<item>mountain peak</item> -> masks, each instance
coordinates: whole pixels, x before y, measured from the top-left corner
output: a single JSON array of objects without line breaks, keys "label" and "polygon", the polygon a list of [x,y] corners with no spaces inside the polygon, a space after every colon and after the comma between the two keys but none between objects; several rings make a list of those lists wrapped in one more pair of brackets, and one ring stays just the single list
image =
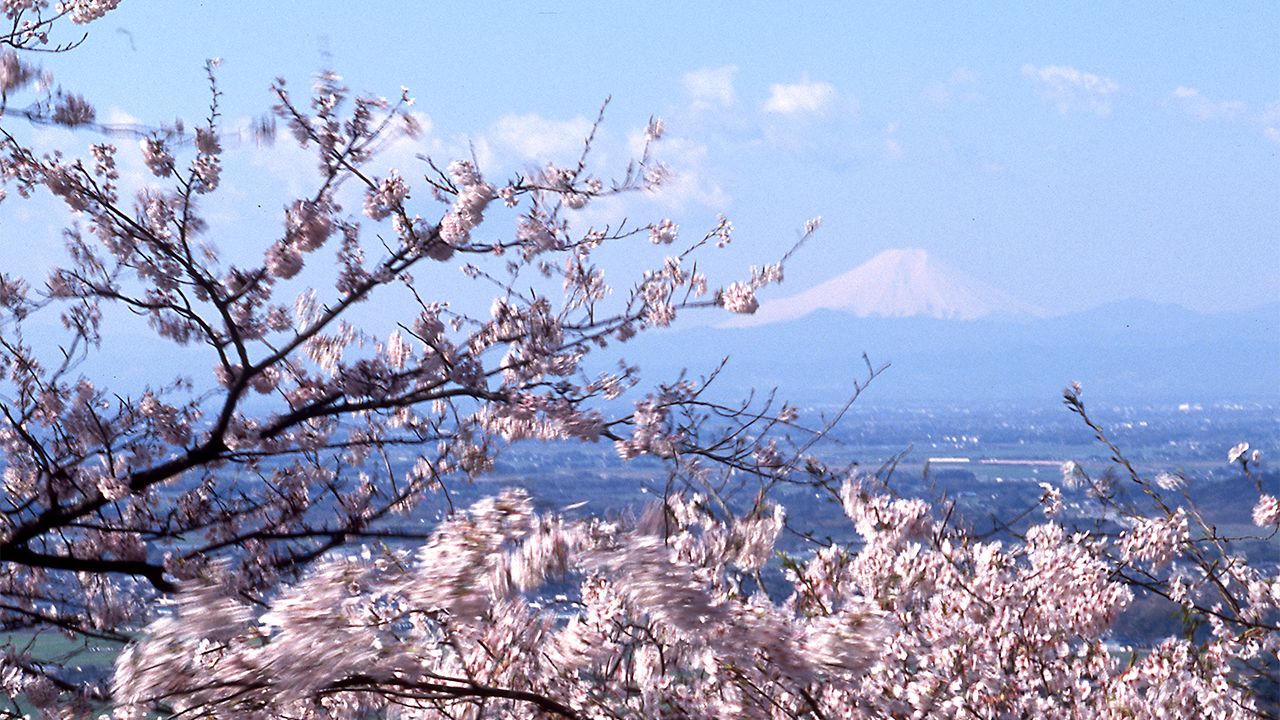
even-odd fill
[{"label": "mountain peak", "polygon": [[915,248],[892,248],[883,251],[862,265],[859,269],[872,269],[903,273],[923,273],[928,271],[933,264],[926,250]]},{"label": "mountain peak", "polygon": [[896,261],[927,262],[929,258],[927,251],[919,248],[890,248],[881,252],[873,258],[870,262],[881,260]]},{"label": "mountain peak", "polygon": [[1039,315],[1037,309],[979,281],[939,263],[921,248],[895,248],[883,251],[860,266],[798,294],[764,303],[756,315],[737,318],[733,325],[760,325],[797,319],[820,309],[836,310],[860,317],[887,317],[892,318],[923,317],[952,320],[971,320],[992,316]]}]

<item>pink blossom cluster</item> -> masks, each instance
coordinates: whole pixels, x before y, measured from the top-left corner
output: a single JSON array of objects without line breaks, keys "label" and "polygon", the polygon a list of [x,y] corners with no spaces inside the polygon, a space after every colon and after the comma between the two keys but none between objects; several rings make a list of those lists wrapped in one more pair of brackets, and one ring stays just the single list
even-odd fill
[{"label": "pink blossom cluster", "polygon": [[[51,11],[49,0],[0,0],[0,12],[7,21],[8,28],[0,30],[0,46],[6,45],[23,50],[38,49],[50,43],[50,30],[64,18],[74,24],[83,25],[98,19],[117,7],[121,0],[67,0],[57,3]],[[66,46],[56,46],[53,51],[64,50]]]},{"label": "pink blossom cluster", "polygon": [[58,4],[58,12],[67,13],[72,22],[79,24],[85,24],[101,18],[119,5],[120,0],[65,0]]},{"label": "pink blossom cluster", "polygon": [[375,220],[380,220],[384,219],[400,208],[402,204],[408,195],[408,187],[403,179],[393,172],[385,178],[375,183],[365,193],[364,214]]},{"label": "pink blossom cluster", "polygon": [[537,515],[525,495],[507,492],[449,520],[416,553],[372,550],[325,560],[263,610],[231,598],[219,580],[224,569],[216,567],[179,596],[175,612],[154,622],[117,665],[115,691],[121,717],[132,717],[163,697],[177,711],[232,716],[252,710],[301,717],[353,717],[394,707],[405,717],[487,716],[651,717],[677,707],[682,717],[1029,717],[1066,718],[1255,717],[1255,701],[1233,676],[1240,662],[1275,655],[1277,640],[1218,621],[1208,642],[1169,639],[1131,661],[1107,646],[1107,631],[1133,596],[1109,560],[1107,541],[1051,523],[1032,526],[1020,545],[978,541],[934,518],[927,503],[877,493],[854,477],[840,491],[846,511],[865,542],[860,548],[832,545],[786,567],[787,587],[773,591],[758,581],[785,521],[781,507],[764,505],[742,517],[725,517],[702,495],[673,494],[630,524]]},{"label": "pink blossom cluster", "polygon": [[[172,709],[232,716],[242,713],[355,716],[396,706],[404,717],[444,717],[457,712],[521,718],[534,711],[576,717],[608,710],[646,717],[665,707],[680,707],[700,718],[711,712],[752,715],[766,701],[803,709],[808,687],[840,677],[846,683],[867,667],[888,627],[884,614],[868,601],[851,601],[829,614],[804,614],[737,587],[731,575],[757,569],[781,527],[778,511],[738,526],[714,521],[699,498],[676,498],[668,509],[656,508],[633,528],[595,521],[573,522],[534,514],[527,496],[508,494],[481,503],[445,523],[417,553],[366,552],[320,562],[298,586],[283,590],[265,614],[236,599],[216,579],[221,567],[179,596],[173,613],[153,622],[117,664],[115,688],[119,717],[133,717],[164,696]],[[576,601],[558,600],[538,593],[549,581],[569,578],[577,582]],[[381,687],[399,687],[394,696],[370,690]],[[560,619],[566,605],[575,609],[567,622]],[[293,661],[302,650],[310,661]]]},{"label": "pink blossom cluster", "polygon": [[[758,290],[768,285],[781,283],[783,279],[783,266],[780,262],[760,267],[752,267],[750,280],[746,282],[734,282],[721,291],[718,298],[719,302],[728,311],[740,314],[752,314],[760,307],[755,295]],[[801,243],[820,227],[820,223],[812,220],[807,223]]]},{"label": "pink blossom cluster", "polygon": [[470,241],[470,232],[482,222],[485,209],[495,196],[495,189],[484,181],[477,169],[468,161],[454,161],[449,169],[453,181],[458,190],[457,197],[450,212],[441,220],[439,230],[440,239],[449,247],[458,247]]},{"label": "pink blossom cluster", "polygon": [[1265,493],[1259,499],[1252,511],[1252,518],[1255,525],[1264,528],[1274,528],[1280,525],[1280,501],[1274,496]]},{"label": "pink blossom cluster", "polygon": [[759,304],[755,296],[755,289],[747,284],[736,282],[729,285],[723,292],[721,296],[722,303],[728,311],[741,314],[752,314],[758,309]]},{"label": "pink blossom cluster", "polygon": [[1167,564],[1180,553],[1181,547],[1190,540],[1188,517],[1180,508],[1168,517],[1136,519],[1133,527],[1121,534],[1120,550],[1122,559],[1126,562],[1135,563],[1149,563],[1157,568]]}]

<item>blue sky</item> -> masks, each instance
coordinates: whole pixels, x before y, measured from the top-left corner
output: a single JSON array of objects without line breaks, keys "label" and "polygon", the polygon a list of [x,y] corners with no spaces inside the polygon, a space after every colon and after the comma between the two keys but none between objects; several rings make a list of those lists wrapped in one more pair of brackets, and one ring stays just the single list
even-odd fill
[{"label": "blue sky", "polygon": [[[666,118],[670,137],[661,151],[680,177],[663,196],[600,208],[646,220],[669,216],[684,228],[705,229],[723,212],[738,228],[733,248],[709,260],[711,270],[730,280],[736,269],[776,258],[811,215],[826,220],[820,237],[790,264],[781,295],[798,292],[892,247],[917,247],[1032,304],[1062,312],[1130,297],[1177,303],[1202,311],[1243,310],[1280,297],[1280,4],[1210,3],[1007,5],[817,3],[351,2],[196,3],[129,0],[93,27],[85,46],[67,55],[41,58],[63,85],[82,91],[99,106],[101,119],[136,119],[149,124],[201,117],[207,101],[202,66],[206,57],[224,58],[219,74],[228,118],[259,116],[271,106],[268,84],[280,75],[301,93],[316,70],[330,63],[355,90],[393,97],[407,85],[430,127],[422,148],[443,159],[473,146],[491,176],[519,168],[536,154],[567,158],[604,97],[612,96],[598,157],[609,167],[621,168],[632,138],[652,114]],[[263,218],[243,208],[261,203],[275,223],[301,157],[278,147],[238,149],[227,162],[230,191],[210,206],[230,245],[260,228]],[[401,147],[390,161],[411,161]]]}]

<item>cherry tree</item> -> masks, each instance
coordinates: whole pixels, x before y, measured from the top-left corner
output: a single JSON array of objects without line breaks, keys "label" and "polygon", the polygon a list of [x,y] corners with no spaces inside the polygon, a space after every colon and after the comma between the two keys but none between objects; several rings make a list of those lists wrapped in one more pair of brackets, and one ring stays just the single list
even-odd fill
[{"label": "cherry tree", "polygon": [[[1172,476],[1141,476],[1088,415],[1075,388],[1065,396],[1147,500],[1134,505],[1109,490],[1116,480],[1065,467],[1064,482],[1082,486],[1119,521],[1118,530],[1081,531],[1058,523],[1060,488],[1045,487],[1042,522],[1022,522],[1011,543],[979,538],[927,501],[899,496],[884,477],[824,465],[813,450],[832,420],[802,426],[794,408],[767,398],[727,406],[711,399],[707,379],[684,377],[646,389],[632,366],[601,373],[596,358],[692,309],[753,313],[759,288],[781,280],[785,256],[725,284],[706,277],[697,260],[733,239],[728,219],[691,235],[669,218],[581,226],[573,214],[608,197],[658,188],[669,174],[655,154],[665,126],[650,120],[639,156],[611,177],[592,166],[593,128],[575,165],[546,164],[498,181],[470,158],[386,168],[378,149],[419,130],[408,91],[393,100],[352,94],[335,73],[323,73],[301,98],[281,79],[272,88],[281,139],[311,153],[315,185],[289,201],[262,235],[219,250],[219,224],[201,208],[221,187],[225,142],[214,61],[208,65],[211,109],[196,127],[132,129],[128,144],[96,120],[92,103],[40,72],[34,51],[73,49],[55,35],[104,15],[116,2],[4,0],[11,26],[0,43],[0,179],[9,203],[50,195],[66,206],[65,259],[41,278],[0,273],[0,422],[4,491],[0,514],[0,622],[13,639],[58,632],[85,647],[122,647],[111,679],[74,673],[74,655],[14,640],[0,662],[0,685],[14,701],[0,712],[147,717],[151,713],[216,717],[1195,717],[1251,717],[1265,713],[1249,673],[1274,669],[1280,587],[1274,569],[1251,565],[1197,513]],[[499,452],[514,441],[611,442],[621,458],[656,457],[669,467],[671,492],[636,519],[574,519],[535,510],[529,496],[512,491],[457,510],[432,529],[407,530],[395,519],[492,467]],[[131,320],[213,370],[119,389],[90,372],[116,325]],[[772,490],[801,483],[838,503],[862,540],[856,547],[821,542],[805,557],[780,556],[774,545],[790,525]],[[1185,613],[1189,634],[1126,658],[1107,646],[1108,632],[1136,590],[1161,594]],[[599,248],[645,242],[671,249],[663,263],[619,284],[600,268]],[[95,140],[85,157],[33,151],[10,122],[76,127]],[[466,312],[430,281],[447,270],[494,289],[488,313]],[[1280,529],[1278,502],[1259,485],[1254,519],[1262,535]],[[140,159],[150,175],[136,188],[120,178],[124,155]],[[360,311],[372,301],[405,309],[380,327]],[[753,478],[748,496],[728,497],[729,478]],[[1260,458],[1232,450],[1247,479]],[[52,337],[46,315],[58,316],[63,334]]]},{"label": "cherry tree", "polygon": [[[145,132],[124,149],[110,142],[92,144],[88,158],[36,153],[4,127],[0,172],[10,195],[52,194],[71,215],[65,235],[67,261],[39,281],[7,274],[0,278],[1,350],[5,504],[0,534],[7,628],[56,628],[78,638],[126,644],[159,598],[211,573],[242,597],[264,603],[277,585],[348,542],[425,540],[429,535],[394,530],[389,522],[454,481],[487,471],[500,444],[527,439],[614,442],[621,456],[696,457],[703,462],[769,477],[781,454],[758,452],[758,442],[785,421],[767,406],[722,408],[703,398],[703,384],[683,379],[658,387],[613,415],[608,404],[636,385],[635,368],[587,376],[583,358],[653,327],[667,326],[686,308],[721,306],[736,313],[755,309],[754,290],[781,277],[780,263],[756,269],[745,279],[717,289],[697,267],[697,253],[731,241],[732,225],[723,219],[615,294],[592,257],[598,247],[629,240],[673,247],[683,239],[672,221],[571,229],[565,215],[603,197],[656,188],[668,175],[648,149],[664,133],[661,121],[650,122],[642,155],[610,181],[589,171],[590,136],[576,166],[545,165],[504,182],[489,182],[471,159],[424,165],[421,183],[394,167],[376,175],[371,164],[383,142],[418,131],[407,92],[395,100],[351,95],[334,73],[323,73],[302,103],[281,80],[274,85],[275,115],[295,144],[313,153],[318,172],[315,187],[289,204],[248,263],[223,259],[200,201],[220,188],[223,152],[214,61],[209,64],[210,114],[189,134],[182,126]],[[2,40],[13,48],[0,57],[6,118],[98,130],[91,103],[60,88],[19,50],[41,49],[61,20],[84,23],[108,11],[113,3],[47,4],[22,2],[4,5],[15,29]],[[197,348],[214,369],[210,378],[179,378],[128,391],[105,387],[83,373],[122,309],[145,320],[154,334],[176,346]],[[70,683],[52,659],[17,651],[6,660],[11,694],[79,693],[85,701],[105,697],[102,689]],[[488,315],[467,316],[417,278],[448,268],[495,287]],[[381,335],[352,320],[360,303],[392,294],[406,311]],[[139,156],[153,177],[140,188],[123,188],[116,159],[124,152]],[[480,242],[472,233],[495,205],[513,225],[504,239]],[[696,430],[713,412],[736,420],[712,438]],[[51,341],[46,325],[28,330],[47,313],[59,313],[66,334]],[[411,467],[397,467],[390,454],[401,447],[420,453]]]},{"label": "cherry tree", "polygon": [[[534,512],[528,496],[515,492],[483,501],[446,521],[419,550],[374,550],[328,556],[264,608],[255,608],[211,581],[192,585],[117,663],[115,699],[138,712],[161,703],[176,713],[207,712],[217,716],[361,716],[389,712],[401,717],[1035,717],[1068,718],[1269,717],[1276,707],[1258,694],[1276,663],[1280,587],[1274,570],[1251,567],[1195,508],[1177,475],[1094,476],[1068,462],[1061,485],[1048,484],[1037,508],[1008,544],[977,537],[921,499],[899,497],[881,477],[853,472],[827,473],[815,486],[829,489],[862,540],[860,547],[829,544],[803,558],[784,557],[786,584],[770,589],[761,577],[786,526],[784,508],[766,503],[746,514],[726,515],[710,496],[694,492],[675,493],[632,522],[579,521]],[[1137,591],[1156,592],[1184,613],[1188,633],[1134,653],[1109,646],[1108,633]],[[1086,488],[1099,511],[1121,515],[1120,532],[1082,532],[1060,524],[1063,486]],[[1253,514],[1261,536],[1280,532],[1274,497],[1262,493]],[[1077,388],[1064,398],[1115,454],[1118,466],[1133,467],[1086,412]],[[1228,454],[1247,484],[1259,459],[1237,446]],[[1124,480],[1162,510],[1139,510],[1113,486]],[[547,585],[571,580],[578,590],[570,596],[546,592]]]}]

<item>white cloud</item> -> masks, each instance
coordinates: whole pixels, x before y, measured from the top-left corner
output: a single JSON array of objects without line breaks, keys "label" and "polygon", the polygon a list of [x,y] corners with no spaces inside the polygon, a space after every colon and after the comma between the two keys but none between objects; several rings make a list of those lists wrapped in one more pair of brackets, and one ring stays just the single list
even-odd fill
[{"label": "white cloud", "polygon": [[950,81],[951,85],[975,85],[978,81],[978,76],[975,71],[968,67],[960,66],[953,71]]},{"label": "white cloud", "polygon": [[1263,127],[1263,134],[1269,141],[1280,143],[1280,100],[1270,103],[1257,115],[1256,121]]},{"label": "white cloud", "polygon": [[[625,218],[637,218],[655,217],[704,209],[720,212],[726,211],[732,200],[729,195],[714,178],[707,146],[686,138],[675,136],[669,132],[652,147],[652,162],[665,164],[671,174],[657,189],[623,193],[594,200],[581,210],[573,212],[571,221],[577,230],[593,227],[615,226],[618,221]],[[638,157],[645,143],[644,128],[638,128],[627,135],[627,148],[629,156]]]},{"label": "white cloud", "polygon": [[836,96],[835,87],[829,83],[804,80],[795,84],[771,84],[771,94],[762,107],[767,112],[788,115],[804,114],[822,112]]},{"label": "white cloud", "polygon": [[1262,136],[1272,142],[1280,143],[1280,101],[1271,102],[1260,110],[1254,111],[1244,101],[1230,100],[1215,101],[1202,94],[1198,89],[1187,86],[1177,86],[1170,95],[1170,101],[1175,107],[1196,120],[1230,122],[1243,121],[1261,130]]},{"label": "white cloud", "polygon": [[[691,205],[697,205],[722,211],[731,201],[726,192],[709,177],[709,151],[706,145],[689,139],[668,134],[652,147],[653,159],[666,165],[672,174],[657,190],[645,192],[648,197],[664,208],[673,209],[683,209]],[[638,157],[644,146],[645,136],[641,129],[628,135],[628,145],[632,157]]]},{"label": "white cloud", "polygon": [[935,83],[926,88],[924,92],[924,97],[931,102],[938,105],[946,105],[954,101],[961,101],[966,102],[980,100],[982,96],[977,90],[979,78],[976,72],[969,68],[962,66],[956,68],[947,80]]},{"label": "white cloud", "polygon": [[901,144],[897,137],[899,126],[897,122],[892,122],[886,125],[884,145],[885,155],[890,159],[898,159],[902,157],[903,152]]},{"label": "white cloud", "polygon": [[1093,113],[1101,118],[1111,114],[1111,97],[1120,87],[1112,78],[1081,71],[1071,66],[1051,65],[1040,67],[1027,64],[1021,68],[1022,75],[1033,80],[1038,94],[1044,99],[1053,103],[1063,115],[1076,110]]},{"label": "white cloud", "polygon": [[717,210],[724,210],[730,202],[728,194],[708,176],[708,150],[705,145],[681,138],[666,138],[654,150],[657,159],[668,164],[672,172],[671,177],[655,191],[655,199],[660,205],[672,209],[683,209],[693,204]]},{"label": "white cloud", "polygon": [[580,152],[584,142],[591,130],[592,122],[581,116],[562,121],[544,118],[539,115],[531,113],[520,115],[507,115],[500,118],[492,127],[489,134],[497,144],[515,152],[526,160],[546,160]]},{"label": "white cloud", "polygon": [[138,127],[142,126],[142,121],[137,117],[120,108],[113,106],[106,111],[105,116],[102,120],[105,124],[115,127]]},{"label": "white cloud", "polygon": [[695,108],[726,107],[732,105],[735,100],[734,80],[738,70],[737,66],[730,65],[722,67],[702,68],[682,75],[683,86],[693,102]]},{"label": "white cloud", "polygon": [[1240,101],[1226,101],[1214,102],[1205,97],[1195,88],[1184,86],[1178,86],[1171,94],[1174,103],[1190,116],[1200,120],[1207,120],[1219,118],[1233,118],[1242,115],[1246,110],[1245,104]]},{"label": "white cloud", "polygon": [[[254,179],[258,187],[269,186],[274,189],[282,185],[287,196],[296,198],[309,196],[317,185],[320,177],[314,143],[307,148],[301,148],[289,131],[280,131],[273,142],[257,146],[238,146],[232,149],[233,153],[246,155],[248,159],[246,164],[257,170]],[[228,185],[228,178],[224,178],[224,185],[233,186],[237,184],[233,179]],[[271,178],[276,183],[263,183],[264,176]],[[230,163],[224,163],[232,175]]]}]

